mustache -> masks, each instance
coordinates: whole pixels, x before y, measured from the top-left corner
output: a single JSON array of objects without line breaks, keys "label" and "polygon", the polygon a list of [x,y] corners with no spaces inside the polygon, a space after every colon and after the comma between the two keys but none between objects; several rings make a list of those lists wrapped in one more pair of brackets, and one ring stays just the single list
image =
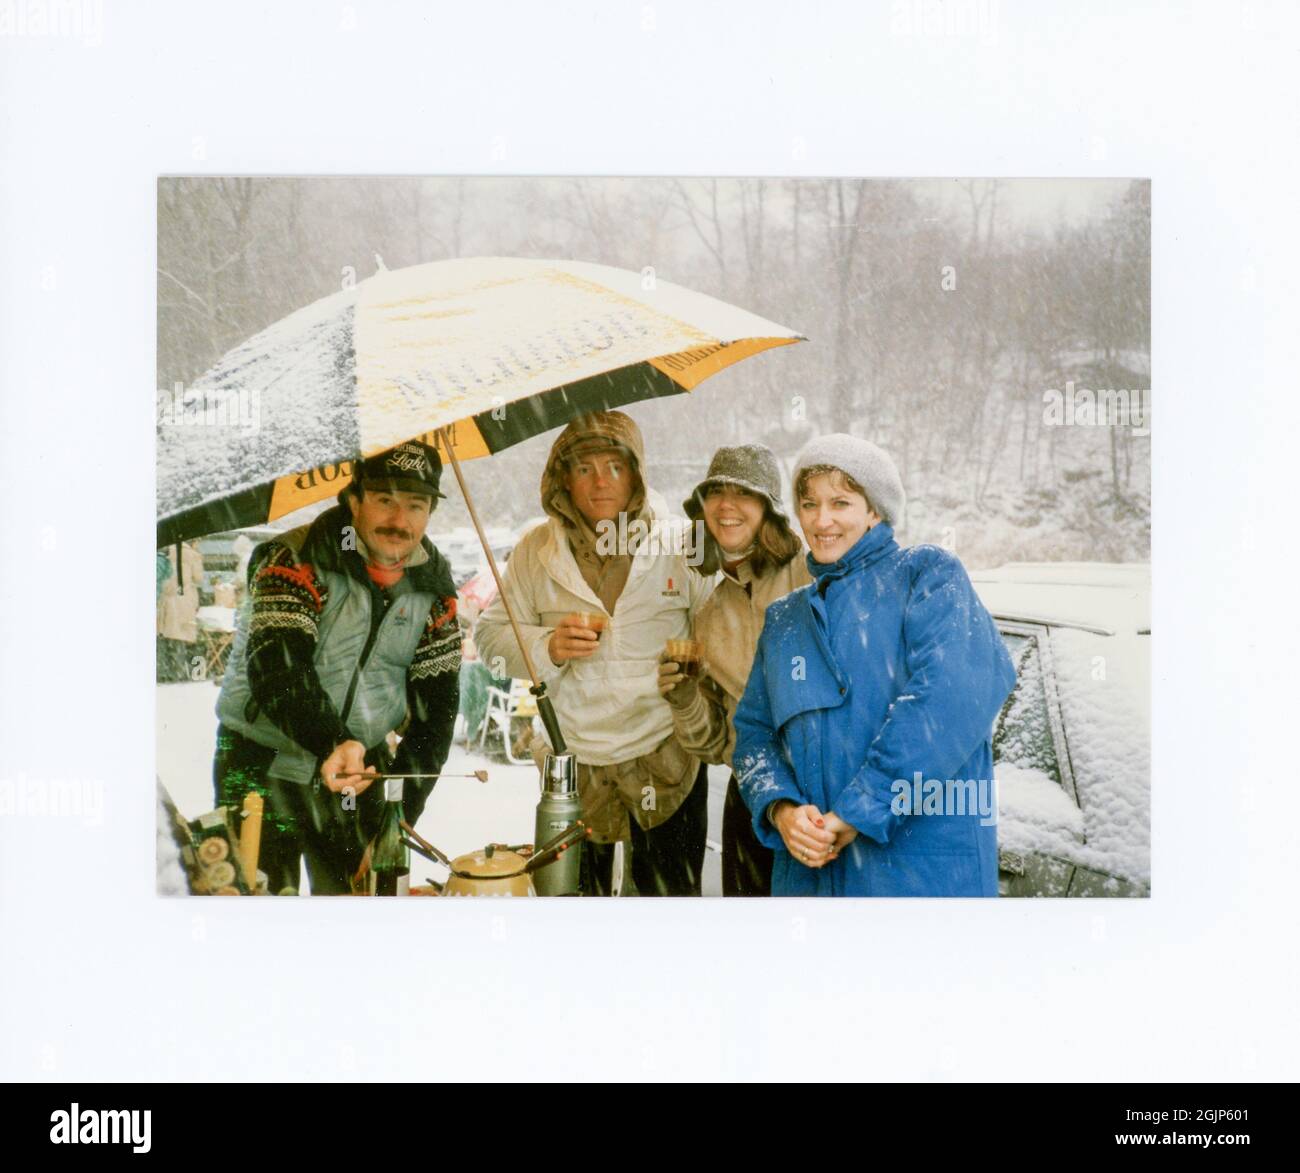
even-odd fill
[{"label": "mustache", "polygon": [[390,536],[406,540],[410,540],[412,536],[410,532],[404,529],[393,527],[376,527],[375,533],[384,536]]}]

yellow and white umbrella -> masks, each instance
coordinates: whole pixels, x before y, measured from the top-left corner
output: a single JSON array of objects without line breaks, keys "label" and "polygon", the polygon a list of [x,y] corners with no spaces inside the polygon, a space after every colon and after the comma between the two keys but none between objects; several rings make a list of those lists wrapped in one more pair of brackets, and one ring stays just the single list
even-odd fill
[{"label": "yellow and white umbrella", "polygon": [[703,379],[753,354],[803,339],[799,333],[716,299],[640,273],[585,262],[475,257],[430,263],[378,274],[292,314],[228,353],[193,386],[159,393],[157,542],[162,546],[200,535],[265,522],[337,493],[351,477],[352,462],[416,437],[460,461],[485,456],[565,423],[576,415],[693,390]]}]

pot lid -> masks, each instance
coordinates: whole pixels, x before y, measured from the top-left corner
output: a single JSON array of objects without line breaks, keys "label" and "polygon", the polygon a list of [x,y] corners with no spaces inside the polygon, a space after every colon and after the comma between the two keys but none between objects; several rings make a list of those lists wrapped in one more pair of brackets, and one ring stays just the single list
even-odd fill
[{"label": "pot lid", "polygon": [[525,858],[514,852],[499,849],[495,850],[489,855],[486,849],[481,850],[458,857],[452,861],[453,871],[457,874],[474,878],[490,879],[511,876],[522,872],[526,864]]}]

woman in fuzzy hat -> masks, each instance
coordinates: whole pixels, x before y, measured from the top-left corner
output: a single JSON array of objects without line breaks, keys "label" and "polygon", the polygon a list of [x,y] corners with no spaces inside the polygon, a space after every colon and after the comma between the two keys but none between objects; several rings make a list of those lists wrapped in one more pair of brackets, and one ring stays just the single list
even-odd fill
[{"label": "woman in fuzzy hat", "polygon": [[770,606],[745,691],[735,714],[734,769],[758,839],[774,850],[772,895],[993,896],[997,894],[997,846],[991,746],[992,725],[1015,680],[1013,665],[996,627],[956,556],[935,546],[899,547],[892,530],[906,500],[898,470],[886,452],[865,440],[839,433],[814,439],[799,455],[794,472],[794,504],[810,553],[806,563],[814,581]]},{"label": "woman in fuzzy hat", "polygon": [[[730,765],[735,742],[732,718],[747,681],[768,604],[810,581],[802,546],[781,500],[779,467],[771,450],[760,444],[721,448],[714,454],[705,477],[682,507],[702,535],[701,574],[722,573],[717,586],[695,614],[693,636],[703,647],[701,674],[687,677],[665,651],[660,663],[659,690],[669,703],[678,740],[691,753],[707,763]],[[722,824],[722,884],[724,896],[769,896],[773,853],[756,839],[734,775],[728,785]]]}]

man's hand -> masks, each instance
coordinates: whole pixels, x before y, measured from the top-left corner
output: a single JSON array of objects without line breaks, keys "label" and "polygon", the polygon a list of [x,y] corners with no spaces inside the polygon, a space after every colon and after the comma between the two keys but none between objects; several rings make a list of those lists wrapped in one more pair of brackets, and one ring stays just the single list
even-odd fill
[{"label": "man's hand", "polygon": [[660,654],[657,683],[659,692],[670,704],[684,708],[689,707],[699,688],[699,678],[685,676],[681,671],[678,663],[668,658],[668,654],[666,650]]},{"label": "man's hand", "polygon": [[339,744],[323,762],[320,773],[325,786],[332,792],[339,793],[350,786],[357,795],[364,792],[371,784],[376,773],[375,769],[364,765],[365,746],[358,741],[350,740]]},{"label": "man's hand", "polygon": [[800,806],[788,800],[778,803],[772,817],[787,849],[796,860],[810,868],[820,868],[835,857],[836,836],[826,825],[827,816],[823,816],[814,804]]},{"label": "man's hand", "polygon": [[599,633],[583,625],[576,615],[568,615],[560,623],[552,634],[548,643],[548,652],[553,663],[557,666],[572,659],[582,659],[590,656],[598,649]]}]

